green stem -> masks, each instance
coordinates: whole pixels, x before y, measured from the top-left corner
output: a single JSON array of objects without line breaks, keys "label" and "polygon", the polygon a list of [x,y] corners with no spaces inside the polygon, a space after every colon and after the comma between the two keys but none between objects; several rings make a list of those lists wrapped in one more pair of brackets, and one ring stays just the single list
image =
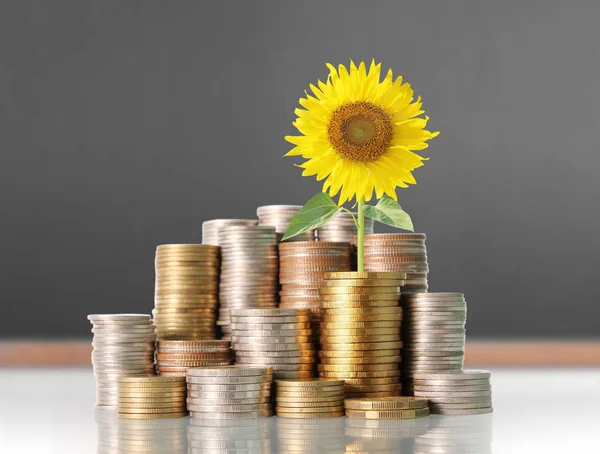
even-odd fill
[{"label": "green stem", "polygon": [[358,202],[358,240],[357,263],[359,272],[364,272],[364,230],[365,222],[364,209],[365,201],[363,196]]}]

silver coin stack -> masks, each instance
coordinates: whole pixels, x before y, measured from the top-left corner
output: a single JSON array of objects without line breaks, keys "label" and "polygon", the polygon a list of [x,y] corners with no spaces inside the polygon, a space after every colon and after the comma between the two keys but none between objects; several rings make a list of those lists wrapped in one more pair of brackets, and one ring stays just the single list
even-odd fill
[{"label": "silver coin stack", "polygon": [[270,367],[247,366],[234,365],[230,366],[189,368],[187,372],[187,386],[188,390],[187,407],[192,418],[211,419],[248,419],[272,416],[272,405],[270,400],[273,375]]},{"label": "silver coin stack", "polygon": [[454,370],[461,370],[463,366],[465,342],[466,302],[462,293],[417,293],[403,296],[402,300],[404,317],[403,330],[403,359],[402,363],[403,389],[405,395],[412,395],[413,387],[413,376],[418,373],[424,373]]},{"label": "silver coin stack", "polygon": [[96,407],[117,410],[118,404],[118,395],[119,377],[129,375],[143,375],[154,374],[155,328],[149,314],[92,314],[87,317],[92,324],[93,341],[92,362],[97,385],[97,394]]},{"label": "silver coin stack", "polygon": [[296,419],[277,418],[275,422],[276,426],[277,442],[277,452],[282,453],[313,454],[337,454],[346,452],[346,440],[344,434],[344,418],[326,418],[304,419],[300,421]]},{"label": "silver coin stack", "polygon": [[209,419],[191,418],[188,428],[188,438],[189,454],[225,453],[262,454],[268,454],[272,453],[271,442],[270,419]]},{"label": "silver coin stack", "polygon": [[242,219],[216,219],[212,220],[206,221],[202,223],[202,243],[219,246],[219,232],[221,228],[232,226],[249,226],[258,224],[258,220]]},{"label": "silver coin stack", "polygon": [[434,414],[457,415],[476,415],[489,413],[493,412],[492,403],[491,383],[490,379],[491,375],[489,371],[477,370],[461,370],[455,371],[418,373],[414,375],[414,396],[425,397],[429,400],[430,413]]},{"label": "silver coin stack", "polygon": [[286,308],[282,309],[262,309],[232,310],[231,316],[232,326],[232,342],[237,364],[267,366],[271,368],[275,379],[296,379],[313,377],[316,360],[316,355],[313,343],[313,336],[311,328],[311,314],[310,309],[297,309]]},{"label": "silver coin stack", "polygon": [[414,441],[414,454],[442,453],[457,454],[492,454],[492,414],[470,416],[466,415],[458,417],[454,416],[433,415],[429,418],[431,427],[427,433],[417,437]]},{"label": "silver coin stack", "polygon": [[278,275],[278,260],[277,243],[274,226],[232,226],[223,228],[219,232],[219,242],[221,246],[221,269],[219,294],[220,306],[219,318],[217,324],[221,326],[223,338],[229,339],[231,335],[230,320],[230,310],[238,308],[260,308],[277,307],[279,286]]},{"label": "silver coin stack", "polygon": [[[265,225],[275,227],[278,242],[280,242],[288,227],[292,219],[302,207],[295,205],[269,205],[265,206],[257,207],[258,225]],[[291,242],[298,241],[315,241],[314,230],[308,231],[286,240]]]},{"label": "silver coin stack", "polygon": [[[357,228],[354,220],[357,216],[357,213],[353,213],[354,217],[348,212],[342,211],[333,219],[323,226],[317,229],[316,232],[317,240],[327,242],[338,242],[355,243],[355,237],[357,234]],[[374,221],[369,218],[365,218],[365,234],[372,234],[374,231]]]}]

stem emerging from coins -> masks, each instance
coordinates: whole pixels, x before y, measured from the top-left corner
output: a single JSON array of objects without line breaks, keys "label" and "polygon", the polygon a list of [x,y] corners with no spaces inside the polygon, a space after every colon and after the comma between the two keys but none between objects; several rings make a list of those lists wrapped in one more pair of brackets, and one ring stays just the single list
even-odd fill
[{"label": "stem emerging from coins", "polygon": [[358,202],[358,240],[357,263],[357,268],[359,272],[364,272],[364,233],[365,219],[364,210],[365,200],[363,196]]}]

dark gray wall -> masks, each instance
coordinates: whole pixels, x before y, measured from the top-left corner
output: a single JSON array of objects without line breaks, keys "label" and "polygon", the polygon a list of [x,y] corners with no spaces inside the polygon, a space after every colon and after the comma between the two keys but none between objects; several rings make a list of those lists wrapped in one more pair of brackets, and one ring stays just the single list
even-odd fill
[{"label": "dark gray wall", "polygon": [[0,276],[2,300],[1,337],[69,337],[90,333],[85,316],[91,312],[149,312],[153,304],[153,253],[157,243],[200,241],[203,219],[252,216],[258,204],[302,203],[321,188],[313,179],[302,178],[292,159],[281,159],[289,146],[282,137],[293,132],[293,110],[308,83],[327,76],[325,63],[376,58],[406,77],[424,99],[431,127],[442,132],[429,149],[431,160],[416,173],[419,185],[399,192],[401,203],[413,216],[418,231],[428,233],[431,290],[466,292],[469,308],[469,332],[472,337],[599,336],[600,306],[596,290],[600,257],[599,215],[600,124],[600,3],[593,1],[504,0],[420,1],[104,1],[17,1],[0,3],[0,155],[1,243]]}]

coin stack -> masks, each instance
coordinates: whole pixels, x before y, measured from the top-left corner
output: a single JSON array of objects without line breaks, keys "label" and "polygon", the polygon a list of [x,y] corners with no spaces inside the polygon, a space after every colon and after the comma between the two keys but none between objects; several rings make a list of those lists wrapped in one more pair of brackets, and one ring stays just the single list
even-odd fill
[{"label": "coin stack", "polygon": [[[265,225],[275,227],[278,242],[280,242],[286,231],[292,219],[302,207],[294,205],[269,205],[265,206],[257,207],[258,225]],[[315,241],[314,234],[314,230],[310,230],[291,238],[285,241],[295,242],[296,241]]]},{"label": "coin stack", "polygon": [[425,398],[399,396],[396,397],[348,399],[345,400],[346,416],[350,418],[373,419],[407,419],[424,417],[429,415],[428,400]]},{"label": "coin stack", "polygon": [[322,318],[320,333],[321,349],[319,354],[320,360],[318,367],[320,377],[341,379],[345,380],[346,397],[376,397],[401,395],[400,369],[399,371],[401,340],[400,333],[402,314],[399,304],[400,290],[405,275],[401,273],[381,273],[343,272],[328,274],[320,289]]},{"label": "coin stack", "polygon": [[466,415],[458,417],[437,415],[431,418],[431,429],[414,439],[414,454],[440,453],[475,454],[492,454],[492,414],[470,416]]},{"label": "coin stack", "polygon": [[489,371],[477,370],[459,370],[459,371],[433,372],[419,373],[414,375],[414,395],[429,398],[431,412],[436,414],[457,415],[472,415],[489,413],[493,411],[492,407],[491,386],[490,379],[491,375]]},{"label": "coin stack", "polygon": [[[342,210],[338,215],[323,226],[317,229],[317,237],[318,241],[329,242],[338,242],[353,243],[354,239],[357,234],[357,228],[355,220],[359,214],[356,213],[351,214]],[[374,221],[369,218],[365,218],[365,234],[372,234],[374,230]]]},{"label": "coin stack", "polygon": [[339,454],[345,452],[344,418],[325,418],[305,419],[300,422],[294,419],[284,418],[274,418],[275,420],[277,439],[277,450],[273,452],[284,453],[311,454]]},{"label": "coin stack", "polygon": [[344,380],[309,379],[304,380],[276,380],[275,409],[277,417],[301,419],[344,417]]},{"label": "coin stack", "polygon": [[109,409],[116,409],[118,401],[118,381],[120,376],[127,375],[145,375],[154,372],[154,354],[155,328],[148,314],[92,314],[87,317],[92,324],[93,342],[92,362],[97,384],[97,395],[96,406]]},{"label": "coin stack", "polygon": [[314,377],[315,351],[312,342],[313,337],[310,324],[311,316],[309,309],[276,309],[239,309],[233,310],[231,315],[233,347],[237,364],[269,366],[275,379],[297,379]]},{"label": "coin stack", "polygon": [[270,399],[273,376],[270,367],[234,366],[188,368],[187,373],[188,399],[188,409],[192,418],[213,419],[246,419],[272,416],[272,409]]},{"label": "coin stack", "polygon": [[211,245],[220,246],[219,239],[219,232],[221,228],[232,226],[249,226],[258,224],[258,220],[240,219],[216,219],[212,220],[206,221],[202,223],[202,243]]},{"label": "coin stack", "polygon": [[419,373],[436,372],[450,370],[460,370],[463,366],[465,339],[466,304],[463,293],[417,293],[403,296],[402,300],[404,312],[403,338],[404,342],[402,370],[404,395],[412,395],[413,389],[413,375]]},{"label": "coin stack", "polygon": [[427,278],[429,267],[428,269],[427,255],[425,243],[426,234],[414,234],[377,234],[365,235],[364,244],[364,263],[365,271],[387,271],[404,272],[407,276],[405,283],[402,287],[402,295],[427,292],[428,286]]},{"label": "coin stack", "polygon": [[187,416],[185,403],[186,395],[185,377],[170,377],[148,376],[142,377],[130,376],[120,378],[118,392],[118,413],[120,417],[131,419],[152,419],[175,418]]},{"label": "coin stack", "polygon": [[165,376],[177,376],[186,377],[186,372],[189,367],[209,366],[218,366],[229,365],[231,361],[231,342],[224,340],[190,341],[178,341],[164,340],[157,343],[156,359],[158,375]]},{"label": "coin stack", "polygon": [[188,428],[188,438],[189,454],[237,453],[248,454],[254,453],[263,454],[269,454],[273,452],[271,448],[270,419],[211,419],[209,414],[206,419],[191,418]]},{"label": "coin stack", "polygon": [[219,257],[219,248],[213,245],[191,244],[169,244],[158,246],[156,250],[155,268],[156,276],[154,317],[158,339],[187,340],[216,339],[216,313],[218,301]]},{"label": "coin stack", "polygon": [[221,327],[224,338],[230,338],[231,334],[230,317],[230,310],[238,308],[268,308],[277,306],[279,285],[278,278],[278,258],[275,228],[270,226],[233,226],[222,228],[219,232],[219,242],[221,246],[222,259],[219,296],[220,308],[218,323]]}]

